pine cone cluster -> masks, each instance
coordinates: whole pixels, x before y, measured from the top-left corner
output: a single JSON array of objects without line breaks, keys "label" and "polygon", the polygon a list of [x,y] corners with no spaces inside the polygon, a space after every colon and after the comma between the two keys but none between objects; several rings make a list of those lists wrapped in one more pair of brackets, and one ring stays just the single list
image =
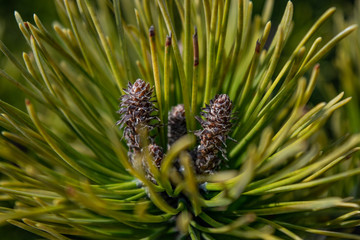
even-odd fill
[{"label": "pine cone cluster", "polygon": [[[206,107],[202,109],[201,116],[196,117],[203,129],[195,132],[199,140],[199,145],[191,152],[194,162],[195,171],[199,174],[208,174],[213,173],[219,166],[223,157],[226,160],[226,141],[232,125],[230,121],[232,117],[232,103],[227,94],[221,94],[214,97]],[[152,100],[153,94],[153,88],[147,83],[140,79],[133,84],[129,83],[127,89],[124,89],[125,95],[121,96],[120,110],[117,112],[121,115],[121,119],[117,123],[121,128],[124,127],[124,137],[127,143],[129,149],[128,156],[133,165],[134,155],[142,152],[139,133],[139,128],[147,128],[147,133],[159,126],[159,120],[155,113],[156,109]],[[187,133],[184,105],[180,104],[173,107],[168,115],[168,148],[181,137]],[[155,143],[153,137],[150,136],[148,149],[154,161],[154,165],[159,168],[162,160],[164,156],[162,148]],[[149,171],[146,161],[142,160],[147,176],[150,180],[155,181],[152,175]],[[222,154],[222,159],[219,155]]]},{"label": "pine cone cluster", "polygon": [[[124,137],[127,143],[129,150],[128,154],[131,162],[133,163],[134,154],[141,154],[141,148],[139,132],[139,128],[147,128],[147,133],[158,126],[158,122],[159,120],[155,113],[156,109],[154,105],[154,101],[151,100],[153,96],[153,88],[150,87],[150,84],[138,78],[133,85],[129,82],[127,89],[124,89],[125,94],[121,97],[120,110],[117,112],[121,115],[121,119],[117,123],[122,129],[125,125],[124,132]],[[154,143],[153,136],[148,139],[150,140],[149,150],[154,159],[154,164],[159,167],[163,156],[163,152],[161,148]]]},{"label": "pine cone cluster", "polygon": [[201,114],[205,119],[205,120],[199,117],[195,117],[200,123],[203,129],[194,133],[201,140],[199,145],[196,150],[196,158],[194,163],[197,173],[202,174],[206,174],[214,172],[217,169],[221,162],[221,158],[218,157],[219,151],[226,160],[226,141],[232,125],[230,121],[232,117],[232,103],[227,94],[220,94],[222,95],[217,95],[211,100],[209,105],[206,105]]},{"label": "pine cone cluster", "polygon": [[185,117],[185,112],[184,105],[182,104],[178,104],[172,108],[168,115],[168,148],[170,148],[173,143],[181,137],[185,135],[187,132],[186,122]]}]

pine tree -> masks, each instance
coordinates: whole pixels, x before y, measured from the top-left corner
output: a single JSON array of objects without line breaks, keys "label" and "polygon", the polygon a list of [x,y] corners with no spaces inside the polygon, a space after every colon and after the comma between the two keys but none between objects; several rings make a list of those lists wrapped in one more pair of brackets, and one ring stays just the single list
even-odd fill
[{"label": "pine tree", "polygon": [[[329,101],[314,105],[309,100],[314,90],[320,70],[319,62],[337,43],[355,30],[356,26],[349,26],[328,41],[321,38],[319,29],[336,11],[331,7],[310,27],[304,36],[294,40],[297,44],[289,45],[291,30],[297,30],[293,22],[293,2],[288,2],[281,21],[275,28],[270,20],[274,1],[267,0],[262,16],[252,16],[253,2],[248,0],[204,1],[118,1],[55,0],[60,20],[51,30],[46,29],[38,17],[34,15],[34,23],[24,22],[19,14],[14,14],[30,52],[23,54],[24,65],[0,41],[0,49],[17,68],[23,77],[17,79],[0,70],[1,76],[27,95],[26,112],[0,100],[0,126],[4,129],[0,138],[1,201],[6,201],[6,207],[0,208],[0,224],[8,223],[48,239],[302,239],[316,238],[320,235],[342,239],[360,239],[353,231],[358,224],[359,201],[333,184],[360,174],[359,167],[342,168],[359,149],[360,135],[345,135],[335,141],[324,137],[324,126],[332,113],[351,101],[341,93]],[[276,30],[269,41],[271,28]],[[202,116],[196,117],[203,106]]]}]

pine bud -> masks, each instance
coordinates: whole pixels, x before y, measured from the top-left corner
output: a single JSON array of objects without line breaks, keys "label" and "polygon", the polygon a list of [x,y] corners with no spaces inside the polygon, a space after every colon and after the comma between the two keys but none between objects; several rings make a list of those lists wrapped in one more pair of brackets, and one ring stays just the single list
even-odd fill
[{"label": "pine bud", "polygon": [[182,104],[178,104],[177,106],[173,107],[172,108],[168,115],[168,148],[177,140],[181,137],[185,135],[187,132],[185,116],[185,112],[184,105]]},{"label": "pine bud", "polygon": [[196,150],[196,154],[195,167],[198,174],[208,173],[212,173],[218,168],[221,163],[221,158],[218,156],[221,152],[222,157],[226,159],[226,141],[228,137],[228,134],[231,128],[232,103],[229,97],[225,93],[220,95],[217,95],[211,100],[209,105],[202,109],[201,116],[205,118],[196,117],[203,129],[195,132],[195,135],[200,139],[200,144]]}]

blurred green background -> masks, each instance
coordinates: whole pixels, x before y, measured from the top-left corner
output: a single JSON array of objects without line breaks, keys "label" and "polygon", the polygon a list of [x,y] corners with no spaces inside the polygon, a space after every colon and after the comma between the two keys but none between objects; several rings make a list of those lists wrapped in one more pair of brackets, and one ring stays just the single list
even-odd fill
[{"label": "blurred green background", "polygon": [[[18,27],[14,17],[14,10],[18,11],[21,15],[24,21],[28,21],[33,22],[33,15],[35,12],[49,30],[52,24],[57,18],[55,6],[53,0],[0,0],[0,38],[21,62],[21,53],[30,49],[24,40]],[[298,42],[293,40],[302,37],[318,17],[332,5],[344,12],[345,18],[349,18],[352,14],[354,1],[348,0],[330,0],[326,1],[308,0],[294,0],[294,27],[292,35],[286,47],[285,52],[289,54],[295,48],[294,43]],[[24,109],[24,100],[25,96],[13,86],[3,79],[0,79],[0,99],[5,101],[21,109]],[[321,81],[337,83],[339,76],[336,69],[333,65],[335,54],[334,49],[326,59],[321,61],[322,71]],[[0,239],[4,240],[9,239],[17,240],[26,239],[37,239],[38,237],[26,232],[11,226],[2,226],[0,229]],[[273,14],[271,19],[274,27],[279,23],[281,17],[288,0],[275,0],[275,4]],[[2,54],[0,56],[0,68],[4,70],[15,78],[22,78],[19,74]],[[322,35],[325,39],[335,35],[333,22],[330,22],[321,27]],[[261,14],[263,5],[266,0],[254,0],[254,14]],[[316,101],[326,100],[326,96],[319,90],[312,101]],[[133,0],[121,0],[123,4]],[[339,88],[338,92],[342,91]]]},{"label": "blurred green background", "polygon": [[[14,11],[18,11],[21,15],[24,21],[33,21],[33,14],[36,13],[47,27],[51,27],[52,23],[56,18],[56,11],[54,3],[52,0],[38,0],[40,1],[18,0],[11,1],[7,0],[0,0],[0,38],[19,60],[21,60],[21,53],[29,50],[29,46],[26,43],[17,25],[14,15]],[[23,109],[24,109],[24,95],[19,91],[18,91],[5,80],[1,79],[0,82],[0,99],[1,99]],[[6,70],[9,74],[15,78],[20,77],[19,74],[2,53],[0,55],[0,68]]]},{"label": "blurred green background", "polygon": [[[19,12],[25,21],[32,21],[35,12],[42,20],[47,27],[51,27],[52,22],[56,19],[56,9],[52,0],[41,0],[37,1],[21,0],[0,0],[0,38],[19,60],[21,60],[21,53],[29,50],[29,46],[26,43],[17,25],[14,15],[15,10]],[[13,86],[3,79],[0,79],[0,99],[19,107],[20,109],[24,109],[24,94]],[[10,225],[0,226],[0,239],[4,240],[13,239],[11,240],[39,239],[39,237]],[[20,76],[17,70],[13,67],[2,53],[0,55],[0,68],[3,69],[15,78],[19,78]]]}]

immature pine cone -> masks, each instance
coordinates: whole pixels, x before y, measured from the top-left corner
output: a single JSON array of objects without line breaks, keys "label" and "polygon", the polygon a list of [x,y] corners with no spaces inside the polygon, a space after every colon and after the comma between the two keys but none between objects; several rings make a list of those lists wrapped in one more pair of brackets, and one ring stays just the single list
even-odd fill
[{"label": "immature pine cone", "polygon": [[153,158],[155,166],[158,168],[160,168],[161,162],[163,158],[164,157],[162,148],[156,144],[154,143],[155,144],[151,144],[148,146],[149,150],[150,153]]},{"label": "immature pine cone", "polygon": [[[159,120],[157,116],[153,114],[156,109],[152,101],[151,100],[153,92],[153,88],[151,88],[149,84],[138,78],[133,85],[129,81],[128,88],[123,90],[126,94],[121,97],[120,110],[117,112],[121,115],[121,119],[116,123],[122,128],[125,124],[124,132],[124,136],[127,142],[129,149],[128,155],[132,162],[133,155],[141,152],[140,145],[140,138],[138,132],[138,127],[147,127],[148,132],[158,125],[152,120]],[[150,138],[150,143],[154,142],[152,138]]]},{"label": "immature pine cone", "polygon": [[[161,162],[164,156],[162,148],[155,143],[148,145],[149,154],[152,156],[153,160],[153,164],[159,169],[161,165]],[[147,163],[147,160],[146,162],[145,159],[142,162],[143,166],[144,170],[145,168],[146,178],[150,180],[154,183],[156,183],[156,181],[153,175],[150,171],[150,169]]]},{"label": "immature pine cone", "polygon": [[185,135],[187,132],[185,116],[185,112],[184,105],[182,104],[178,104],[172,108],[168,115],[168,148],[170,148],[173,143],[181,137]]},{"label": "immature pine cone", "polygon": [[206,173],[204,174],[213,173],[217,169],[221,162],[221,158],[218,157],[219,151],[226,160],[226,141],[232,125],[230,122],[232,113],[232,103],[227,94],[220,94],[222,95],[217,95],[211,100],[209,105],[202,109],[204,111],[200,114],[206,119],[204,120],[199,117],[195,117],[200,123],[203,129],[194,133],[200,140],[200,144],[196,150],[196,155],[195,166],[197,173],[201,174]]}]

